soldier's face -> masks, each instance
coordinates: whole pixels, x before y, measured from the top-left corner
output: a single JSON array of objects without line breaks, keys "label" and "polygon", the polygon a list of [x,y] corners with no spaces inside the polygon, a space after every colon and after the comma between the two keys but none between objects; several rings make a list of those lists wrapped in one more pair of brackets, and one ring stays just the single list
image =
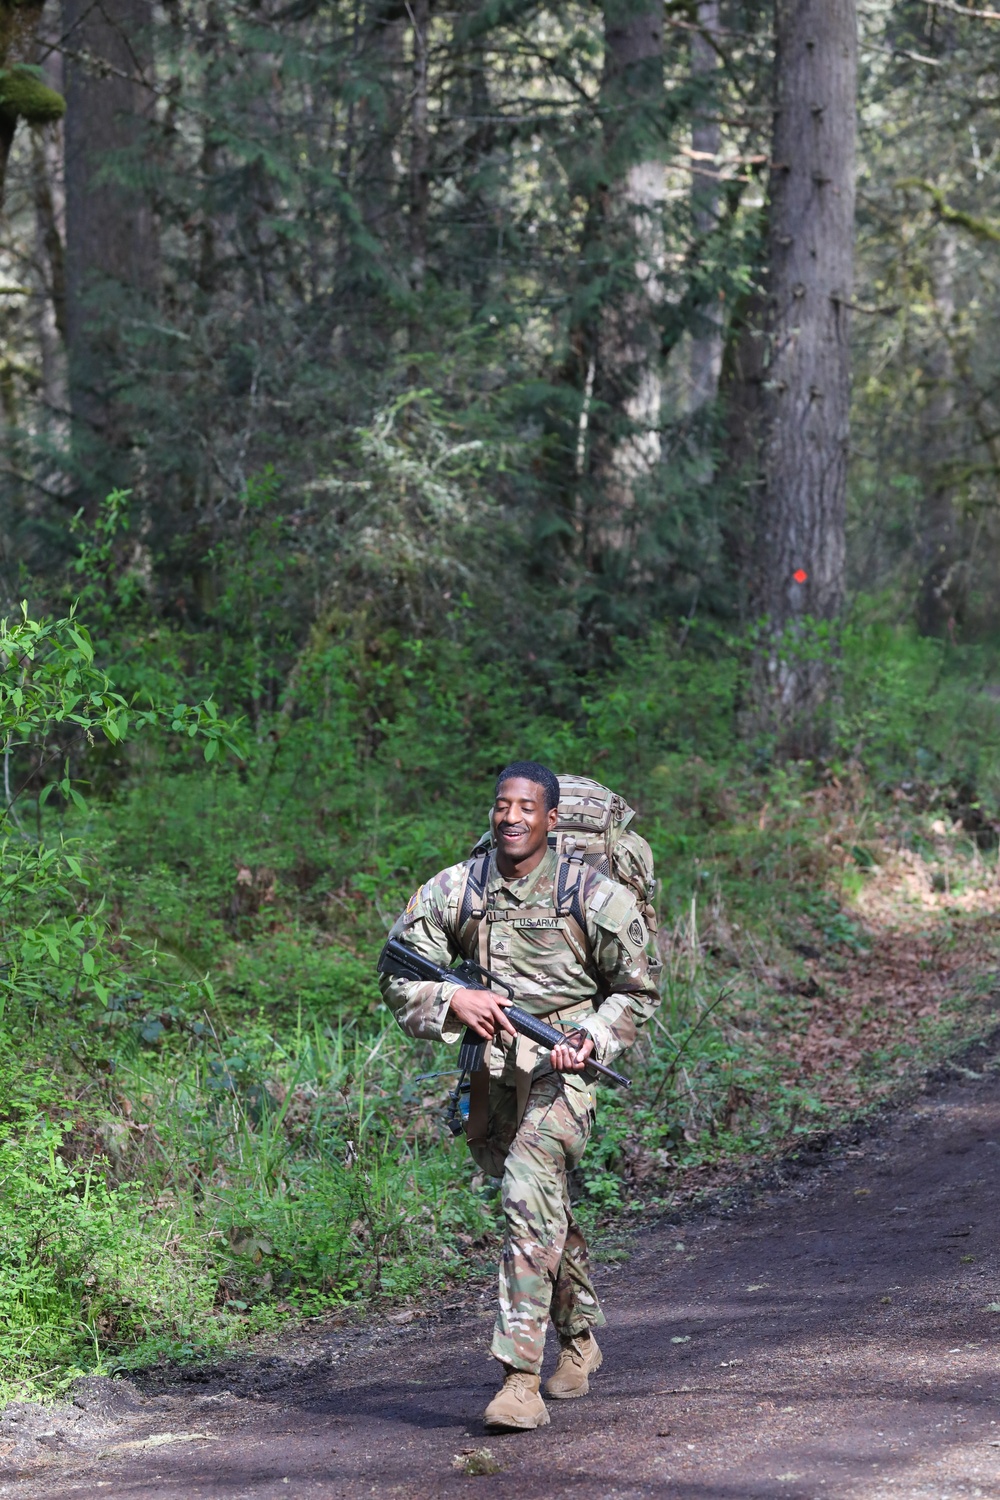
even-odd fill
[{"label": "soldier's face", "polygon": [[501,868],[516,868],[525,874],[540,862],[546,850],[548,833],[555,827],[558,820],[558,809],[546,810],[544,788],[530,781],[517,778],[505,781],[499,789],[493,808],[493,822]]}]

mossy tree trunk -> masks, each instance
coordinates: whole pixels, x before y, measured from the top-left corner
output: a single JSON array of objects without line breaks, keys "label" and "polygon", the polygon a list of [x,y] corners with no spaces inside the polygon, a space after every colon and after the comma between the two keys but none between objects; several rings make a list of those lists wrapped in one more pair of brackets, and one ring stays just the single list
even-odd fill
[{"label": "mossy tree trunk", "polygon": [[7,165],[17,126],[21,120],[39,125],[61,118],[65,107],[62,97],[42,82],[29,70],[36,60],[44,0],[0,0],[0,207],[3,202]]}]

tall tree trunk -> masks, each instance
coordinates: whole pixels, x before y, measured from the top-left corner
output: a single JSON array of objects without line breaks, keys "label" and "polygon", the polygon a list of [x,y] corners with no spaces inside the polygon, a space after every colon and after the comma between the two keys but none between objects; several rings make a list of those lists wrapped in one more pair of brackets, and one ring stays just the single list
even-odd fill
[{"label": "tall tree trunk", "polygon": [[221,130],[212,117],[223,77],[223,59],[225,44],[225,29],[217,0],[208,0],[200,46],[204,71],[203,93],[205,104],[205,113],[199,165],[201,196],[201,221],[199,226],[197,266],[195,277],[199,291],[207,302],[217,291],[218,269],[217,177],[219,169]]},{"label": "tall tree trunk", "polygon": [[660,456],[661,368],[657,311],[663,262],[664,167],[662,158],[663,70],[663,8],[659,0],[604,0],[605,59],[600,101],[604,133],[604,180],[602,185],[601,258],[610,290],[600,316],[593,383],[592,468],[598,492],[596,525],[589,527],[592,571],[601,571],[610,555],[622,554],[637,520],[636,501],[643,485],[654,472]]},{"label": "tall tree trunk", "polygon": [[725,501],[721,525],[722,542],[733,613],[745,624],[750,609],[754,562],[754,535],[760,499],[760,469],[763,393],[767,367],[765,338],[766,299],[759,283],[739,298],[733,309],[724,346],[719,386],[721,421],[720,478],[724,481]]},{"label": "tall tree trunk", "polygon": [[412,17],[413,70],[411,94],[411,127],[409,177],[409,243],[411,288],[418,294],[424,289],[427,264],[427,231],[428,227],[430,148],[428,109],[428,57],[430,22],[430,0],[413,0],[410,9]]},{"label": "tall tree trunk", "polygon": [[944,224],[938,226],[931,277],[936,316],[935,340],[922,363],[927,394],[921,425],[924,485],[919,524],[921,586],[917,606],[917,625],[922,634],[938,636],[953,632],[960,618],[962,598],[962,574],[952,468],[955,440],[955,369],[951,342],[955,312],[954,280],[958,238],[954,227]]},{"label": "tall tree trunk", "polygon": [[[719,163],[721,136],[714,82],[719,70],[719,55],[711,40],[719,31],[719,0],[700,0],[697,9],[698,30],[691,35],[690,71],[698,96],[692,128],[692,178],[691,201],[692,227],[698,252],[717,228],[720,204]],[[723,352],[722,307],[718,299],[710,299],[700,309],[692,338],[690,364],[690,410],[696,411],[715,402],[718,394]]]},{"label": "tall tree trunk", "polygon": [[122,157],[137,143],[148,122],[153,96],[145,80],[151,75],[152,0],[62,0],[63,30],[67,54],[67,114],[65,128],[66,226],[66,324],[69,344],[71,401],[79,439],[78,460],[88,472],[85,498],[93,503],[108,485],[128,478],[121,460],[130,438],[114,390],[122,359],[121,321],[123,312],[155,291],[157,268],[155,227],[148,193],[118,180]]},{"label": "tall tree trunk", "polygon": [[344,213],[340,219],[335,274],[336,328],[334,358],[366,367],[373,347],[389,347],[398,328],[398,292],[409,285],[408,256],[400,250],[407,240],[408,212],[406,103],[410,93],[406,46],[410,20],[403,0],[374,0],[355,16],[352,63],[361,86],[349,103],[340,154],[340,172],[358,214]]},{"label": "tall tree trunk", "polygon": [[829,627],[841,615],[845,584],[845,509],[850,381],[848,334],[853,271],[857,27],[855,0],[776,0],[776,81],[769,210],[768,367],[762,393],[762,445],[753,596],[756,613],[767,621],[756,662],[756,728],[772,734],[786,753],[813,754],[823,747],[835,669]]},{"label": "tall tree trunk", "polygon": [[[63,133],[61,124],[33,128],[31,141],[32,163],[31,179],[35,222],[35,256],[45,295],[37,300],[36,333],[41,356],[42,398],[49,426],[63,441],[68,434],[68,399],[66,345],[65,242],[65,214],[63,172]],[[56,46],[59,30],[58,18],[48,18],[40,36],[44,46],[43,79],[47,85],[62,96],[64,85],[63,59]]]},{"label": "tall tree trunk", "polygon": [[390,251],[399,238],[399,157],[404,126],[405,74],[405,43],[408,20],[406,9],[395,0],[381,0],[366,17],[362,47],[363,62],[367,71],[368,89],[363,104],[356,112],[355,128],[358,138],[358,168],[356,176],[356,191],[362,223],[373,238]]},{"label": "tall tree trunk", "polygon": [[36,256],[45,280],[47,296],[42,300],[38,314],[38,334],[41,353],[43,395],[47,411],[65,416],[68,402],[66,383],[66,315],[64,239],[60,224],[62,204],[57,204],[58,185],[54,159],[59,143],[45,139],[40,131],[34,131],[32,142],[32,183],[35,211]]}]

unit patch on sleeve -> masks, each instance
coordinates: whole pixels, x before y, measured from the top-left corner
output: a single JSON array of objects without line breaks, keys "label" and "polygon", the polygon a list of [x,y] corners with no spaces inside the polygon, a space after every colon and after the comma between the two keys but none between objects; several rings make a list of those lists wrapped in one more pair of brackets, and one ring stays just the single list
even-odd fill
[{"label": "unit patch on sleeve", "polygon": [[413,914],[418,904],[424,888],[421,885],[410,897],[406,907],[404,915],[409,916]]},{"label": "unit patch on sleeve", "polygon": [[431,890],[432,882],[427,882],[412,894],[400,919],[401,924],[404,931],[413,926],[428,914],[428,900]]},{"label": "unit patch on sleeve", "polygon": [[636,918],[631,921],[627,930],[627,934],[631,943],[639,949],[644,945],[646,938],[646,934],[644,926],[639,918]]}]

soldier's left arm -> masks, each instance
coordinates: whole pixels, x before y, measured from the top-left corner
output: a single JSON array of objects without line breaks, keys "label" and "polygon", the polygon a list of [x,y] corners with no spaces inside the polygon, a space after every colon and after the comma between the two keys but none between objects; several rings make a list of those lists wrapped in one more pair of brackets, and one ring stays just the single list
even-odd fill
[{"label": "soldier's left arm", "polygon": [[631,1045],[658,1005],[661,998],[651,974],[646,950],[649,934],[635,899],[627,888],[604,880],[592,899],[586,902],[587,929],[594,963],[608,992],[594,1015],[582,1023],[582,1028],[594,1038],[596,1059],[609,1064]]}]

